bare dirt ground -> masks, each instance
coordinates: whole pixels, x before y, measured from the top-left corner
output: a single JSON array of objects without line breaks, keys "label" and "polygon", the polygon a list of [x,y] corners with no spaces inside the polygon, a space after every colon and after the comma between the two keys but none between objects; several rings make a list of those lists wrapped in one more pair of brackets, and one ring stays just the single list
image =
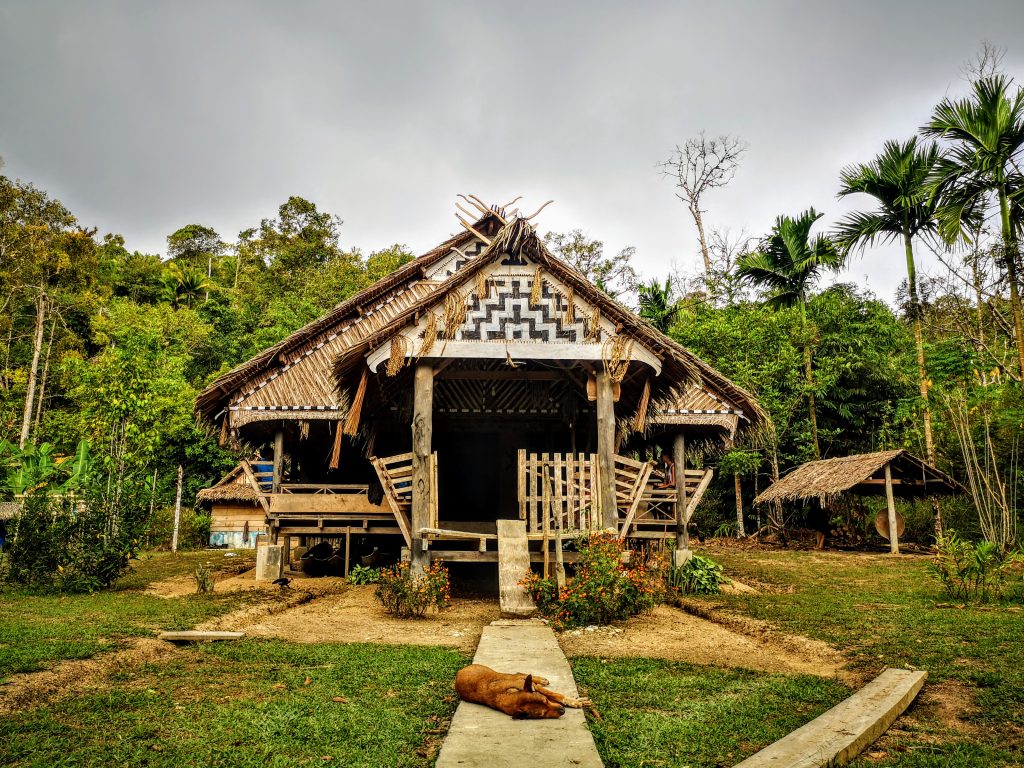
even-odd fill
[{"label": "bare dirt ground", "polygon": [[[389,644],[435,645],[453,646],[470,654],[476,649],[483,627],[501,616],[496,600],[454,599],[449,608],[440,613],[431,613],[422,619],[398,619],[387,615],[373,596],[374,586],[347,586],[342,583],[305,604],[282,612],[260,616],[230,614],[218,620],[217,629],[244,630],[249,637],[272,637],[298,642],[367,642]],[[327,579],[293,581],[293,590],[305,590],[308,582],[323,582]]]},{"label": "bare dirt ground", "polygon": [[845,661],[840,653],[826,644],[804,638],[767,631],[759,627],[744,627],[732,628],[667,605],[658,607],[652,613],[634,617],[614,627],[601,627],[563,632],[558,640],[567,656],[639,657],[658,658],[699,664],[792,674],[806,674],[849,680],[851,675],[844,669]]},{"label": "bare dirt ground", "polygon": [[8,682],[0,688],[0,716],[37,706],[56,698],[106,687],[109,674],[114,671],[136,668],[148,663],[159,662],[180,651],[170,644],[150,638],[139,638],[131,641],[119,650],[103,653],[88,659],[64,661],[37,672],[12,675]]}]

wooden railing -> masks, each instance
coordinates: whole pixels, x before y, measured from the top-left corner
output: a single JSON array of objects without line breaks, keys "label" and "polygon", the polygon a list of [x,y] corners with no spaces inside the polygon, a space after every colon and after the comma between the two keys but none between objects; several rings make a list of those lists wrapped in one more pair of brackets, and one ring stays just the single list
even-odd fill
[{"label": "wooden railing", "polygon": [[[603,528],[598,489],[599,466],[596,454],[529,453],[520,449],[518,459],[519,488],[518,493],[520,519],[526,520],[528,533],[548,535],[557,531],[566,536]],[[617,531],[621,538],[646,532],[667,535],[675,528],[677,497],[675,488],[657,488],[661,478],[651,463],[616,455],[614,459]],[[713,474],[711,469],[692,469],[679,473],[686,485],[687,521],[707,488]]]}]

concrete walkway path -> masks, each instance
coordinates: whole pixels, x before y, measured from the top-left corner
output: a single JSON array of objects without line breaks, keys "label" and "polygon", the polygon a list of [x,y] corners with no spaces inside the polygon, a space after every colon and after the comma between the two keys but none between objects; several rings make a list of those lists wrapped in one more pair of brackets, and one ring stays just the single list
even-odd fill
[{"label": "concrete walkway path", "polygon": [[[476,767],[485,768],[602,768],[603,764],[599,756],[592,736],[587,728],[582,710],[568,708],[562,718],[539,720],[515,720],[503,713],[474,703],[460,702],[436,764],[436,768]],[[549,679],[551,689],[572,697],[579,696],[571,670],[550,628],[539,621],[502,620],[485,627],[473,663],[486,665],[500,672],[536,674]]]}]

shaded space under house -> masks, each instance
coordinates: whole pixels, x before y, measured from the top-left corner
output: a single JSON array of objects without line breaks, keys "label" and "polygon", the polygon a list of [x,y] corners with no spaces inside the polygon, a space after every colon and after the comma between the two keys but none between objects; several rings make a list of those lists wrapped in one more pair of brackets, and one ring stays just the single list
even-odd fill
[{"label": "shaded space under house", "polygon": [[[934,498],[967,492],[962,485],[950,476],[903,449],[847,456],[809,462],[794,469],[755,498],[754,504],[807,502],[816,501],[824,504],[843,494],[855,496],[884,496],[887,500],[887,513],[884,520],[879,516],[876,526],[880,534],[890,539],[891,551],[897,552],[899,527],[894,499],[913,500],[923,498]],[[898,535],[889,535],[895,529]]]},{"label": "shaded space under house", "polygon": [[[498,562],[497,520],[521,520],[532,559],[545,559],[555,539],[597,529],[613,529],[622,537],[686,541],[685,524],[711,478],[711,470],[684,468],[687,446],[731,443],[741,432],[763,428],[767,417],[752,397],[688,351],[621,306],[548,251],[527,218],[474,202],[481,216],[457,234],[212,383],[198,398],[197,411],[229,444],[263,459],[242,462],[230,479],[257,490],[271,542],[301,540],[306,547],[321,538],[344,544],[346,563],[367,548],[406,548],[415,564],[441,557],[448,561]],[[660,489],[652,464],[629,456],[650,456],[656,445],[674,452],[682,483],[676,489]]]}]

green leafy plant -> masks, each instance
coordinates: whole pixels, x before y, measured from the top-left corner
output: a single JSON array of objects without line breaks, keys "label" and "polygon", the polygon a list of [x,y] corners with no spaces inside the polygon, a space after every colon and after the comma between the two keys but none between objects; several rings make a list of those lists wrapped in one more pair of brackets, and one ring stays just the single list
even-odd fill
[{"label": "green leafy plant", "polygon": [[1020,553],[1012,552],[1002,555],[995,543],[985,540],[973,542],[962,539],[955,531],[950,530],[938,538],[936,544],[937,553],[929,564],[931,573],[940,582],[947,594],[956,599],[986,602],[992,599],[1003,598],[1014,565],[1022,561]]},{"label": "green leafy plant", "polygon": [[215,587],[214,572],[210,567],[209,563],[198,563],[194,571],[193,576],[196,583],[198,594],[213,594]]},{"label": "green leafy plant", "polygon": [[366,585],[379,583],[380,577],[380,570],[361,565],[356,565],[351,569],[347,579],[348,583],[355,585]]},{"label": "green leafy plant", "polygon": [[694,553],[682,566],[672,566],[669,570],[667,578],[668,585],[673,589],[684,594],[720,594],[722,584],[730,583],[724,575],[722,566],[710,558]]},{"label": "green leafy plant", "polygon": [[622,563],[625,543],[612,533],[600,532],[576,539],[576,547],[579,553],[574,574],[560,590],[554,578],[545,578],[531,572],[519,583],[531,594],[541,614],[551,619],[557,629],[580,626],[608,624],[612,621],[624,619],[655,607],[664,597],[661,554],[650,549],[634,552],[629,563]]},{"label": "green leafy plant", "polygon": [[402,562],[390,568],[380,569],[375,596],[389,614],[402,618],[422,617],[432,607],[441,611],[448,605],[450,598],[450,588],[448,572],[439,559],[433,563],[420,574],[414,576],[408,562]]}]

